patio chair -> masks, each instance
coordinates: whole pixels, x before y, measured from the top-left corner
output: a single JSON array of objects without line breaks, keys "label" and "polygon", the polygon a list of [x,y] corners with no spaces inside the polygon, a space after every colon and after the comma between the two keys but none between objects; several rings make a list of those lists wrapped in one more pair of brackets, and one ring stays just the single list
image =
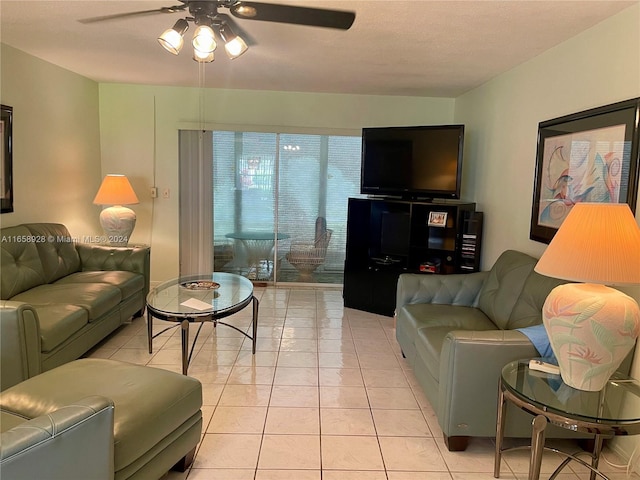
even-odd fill
[{"label": "patio chair", "polygon": [[319,217],[316,221],[316,228],[315,239],[312,241],[292,241],[286,259],[299,273],[299,280],[304,281],[311,280],[313,273],[317,268],[325,262],[327,250],[333,231],[330,229],[326,229],[326,221],[323,217]]}]

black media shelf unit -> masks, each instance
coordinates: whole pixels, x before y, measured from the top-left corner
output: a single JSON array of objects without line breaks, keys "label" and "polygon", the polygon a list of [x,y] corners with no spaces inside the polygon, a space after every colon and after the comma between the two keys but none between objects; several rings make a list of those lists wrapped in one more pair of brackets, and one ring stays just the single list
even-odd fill
[{"label": "black media shelf unit", "polygon": [[378,198],[350,198],[348,205],[347,238],[343,296],[344,306],[393,317],[395,306],[396,286],[399,275],[404,273],[442,274],[479,272],[480,262],[483,214],[475,210],[475,203],[456,201],[414,201]]}]

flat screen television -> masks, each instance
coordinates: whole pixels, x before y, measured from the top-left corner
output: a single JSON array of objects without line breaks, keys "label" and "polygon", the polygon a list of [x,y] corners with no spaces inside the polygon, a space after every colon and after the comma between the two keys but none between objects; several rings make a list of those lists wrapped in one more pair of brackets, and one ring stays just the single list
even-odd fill
[{"label": "flat screen television", "polygon": [[464,134],[464,125],[442,125],[434,126],[363,128],[362,139],[361,193],[369,195],[398,196],[405,198],[460,198]]}]

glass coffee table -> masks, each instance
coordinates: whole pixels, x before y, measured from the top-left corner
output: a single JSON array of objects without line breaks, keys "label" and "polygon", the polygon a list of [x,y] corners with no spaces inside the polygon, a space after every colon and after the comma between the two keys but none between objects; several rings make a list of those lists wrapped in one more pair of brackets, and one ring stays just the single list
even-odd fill
[{"label": "glass coffee table", "polygon": [[[590,470],[592,480],[597,476],[608,479],[598,468],[599,459],[604,438],[617,435],[631,435],[640,434],[640,411],[637,407],[640,403],[640,382],[616,372],[601,391],[586,391],[574,389],[563,382],[560,375],[531,370],[528,359],[511,362],[504,367],[501,374],[498,404],[494,477],[499,478],[502,452],[522,448],[531,448],[531,453],[528,480],[538,480],[540,473],[543,449],[549,450],[567,457],[549,478],[553,480],[571,460],[577,461]],[[590,464],[574,455],[545,446],[545,429],[548,423],[576,432],[594,434],[594,448]],[[533,415],[531,446],[508,448],[503,448],[503,442],[507,401]]]},{"label": "glass coffee table", "polygon": [[[167,281],[154,288],[147,296],[147,328],[149,353],[152,353],[152,343],[154,338],[172,328],[181,327],[182,373],[186,375],[196,341],[204,323],[210,321],[216,326],[220,324],[234,329],[252,340],[252,353],[256,352],[258,312],[259,302],[254,295],[252,282],[243,276],[228,273],[214,272],[209,274],[185,276]],[[219,321],[242,310],[250,304],[253,304],[252,325],[252,333],[250,334],[231,324]],[[177,323],[153,335],[153,317],[166,321]],[[200,323],[192,345],[189,351],[189,329],[191,323]]]}]

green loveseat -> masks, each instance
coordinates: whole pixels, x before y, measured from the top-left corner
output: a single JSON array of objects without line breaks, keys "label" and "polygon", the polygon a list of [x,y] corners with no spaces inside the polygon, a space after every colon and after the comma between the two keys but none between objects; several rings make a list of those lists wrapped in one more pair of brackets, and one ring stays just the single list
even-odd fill
[{"label": "green loveseat", "polygon": [[[541,356],[527,336],[517,329],[542,324],[542,307],[549,292],[565,281],[540,275],[533,271],[537,259],[520,252],[509,250],[500,256],[490,271],[467,274],[441,275],[402,274],[397,284],[396,324],[396,336],[402,351],[435,412],[449,450],[465,450],[469,437],[495,437],[498,387],[501,370],[510,361]],[[505,437],[530,437],[532,416],[515,409],[510,411]],[[572,432],[555,427],[547,432],[549,437],[573,436]],[[619,370],[629,372],[631,355]]]},{"label": "green loveseat", "polygon": [[78,358],[133,316],[142,315],[149,287],[150,252],[148,247],[115,247],[76,243],[64,225],[52,223],[33,223],[0,228],[0,339],[3,351],[14,348],[16,361],[2,363],[0,374],[1,389]]}]

